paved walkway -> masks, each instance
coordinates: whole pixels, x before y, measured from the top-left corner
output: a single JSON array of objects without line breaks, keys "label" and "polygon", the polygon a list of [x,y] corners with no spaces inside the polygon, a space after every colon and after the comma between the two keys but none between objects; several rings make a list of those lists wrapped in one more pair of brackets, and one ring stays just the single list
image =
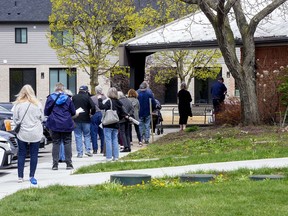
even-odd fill
[{"label": "paved walkway", "polygon": [[[74,171],[66,170],[66,163],[59,163],[59,170],[55,171],[51,170],[51,151],[47,150],[46,153],[40,153],[39,163],[37,168],[36,175],[38,182],[38,186],[32,186],[27,178],[23,183],[17,183],[17,169],[0,170],[0,199],[19,190],[32,187],[44,187],[56,184],[75,186],[82,186],[102,184],[110,181],[110,175],[115,173],[119,174],[122,173],[145,174],[151,175],[153,177],[174,176],[183,174],[187,172],[203,170],[211,170],[224,171],[235,170],[241,168],[249,168],[254,169],[264,167],[288,167],[288,158],[267,159],[231,162],[227,162],[203,164],[174,167],[168,167],[148,169],[122,171],[98,173],[90,174],[72,175]],[[75,170],[83,166],[98,163],[105,163],[106,161],[104,156],[99,154],[92,157],[87,157],[79,158],[73,157],[73,163]],[[25,177],[29,172],[29,166],[25,166]],[[40,157],[45,157],[43,154],[49,155],[49,160],[44,160]],[[133,151],[139,149],[138,145],[133,145]],[[129,153],[121,153],[120,156],[124,156]]]}]

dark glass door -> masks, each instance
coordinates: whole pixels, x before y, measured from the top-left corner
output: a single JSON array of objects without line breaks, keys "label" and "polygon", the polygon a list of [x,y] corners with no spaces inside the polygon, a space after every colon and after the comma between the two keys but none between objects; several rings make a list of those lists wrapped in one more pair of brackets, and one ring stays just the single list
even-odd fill
[{"label": "dark glass door", "polygon": [[17,95],[21,89],[25,84],[27,84],[31,85],[35,92],[36,95],[36,69],[34,68],[11,68],[10,71],[10,102],[16,101],[14,100],[16,99],[15,95]]},{"label": "dark glass door", "polygon": [[171,79],[169,83],[167,84],[165,84],[166,89],[165,96],[165,104],[173,104],[177,103],[177,88],[178,80],[176,76],[175,78]]}]

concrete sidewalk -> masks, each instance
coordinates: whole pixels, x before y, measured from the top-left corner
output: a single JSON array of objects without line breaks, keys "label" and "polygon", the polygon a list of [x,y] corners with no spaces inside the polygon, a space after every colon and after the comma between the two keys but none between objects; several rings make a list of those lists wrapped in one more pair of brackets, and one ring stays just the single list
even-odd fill
[{"label": "concrete sidewalk", "polygon": [[256,169],[265,167],[269,168],[282,167],[288,167],[288,158],[279,158],[277,159],[265,159],[259,160],[237,161],[232,162],[210,163],[206,164],[190,165],[174,167],[167,167],[146,169],[134,170],[119,171],[98,173],[87,174],[67,175],[61,174],[62,178],[52,179],[43,179],[43,182],[40,177],[39,187],[43,187],[48,186],[52,184],[57,184],[73,186],[82,186],[102,184],[110,181],[110,174],[146,174],[150,175],[154,178],[157,178],[167,176],[178,176],[185,173],[190,172],[201,171],[199,170],[207,171],[211,170],[220,171],[227,171],[236,170],[242,168]]}]

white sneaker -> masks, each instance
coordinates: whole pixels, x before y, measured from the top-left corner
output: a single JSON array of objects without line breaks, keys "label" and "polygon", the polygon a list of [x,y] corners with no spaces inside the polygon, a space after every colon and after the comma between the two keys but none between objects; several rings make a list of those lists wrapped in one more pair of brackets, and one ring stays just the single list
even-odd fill
[{"label": "white sneaker", "polygon": [[92,157],[94,155],[92,153],[88,152],[86,152],[85,155],[89,156],[87,157]]},{"label": "white sneaker", "polygon": [[113,161],[118,161],[120,159],[118,158],[113,158]]},{"label": "white sneaker", "polygon": [[110,159],[106,159],[106,162],[112,162],[112,158],[108,158]]},{"label": "white sneaker", "polygon": [[23,183],[24,181],[24,179],[22,178],[18,178],[18,183]]}]

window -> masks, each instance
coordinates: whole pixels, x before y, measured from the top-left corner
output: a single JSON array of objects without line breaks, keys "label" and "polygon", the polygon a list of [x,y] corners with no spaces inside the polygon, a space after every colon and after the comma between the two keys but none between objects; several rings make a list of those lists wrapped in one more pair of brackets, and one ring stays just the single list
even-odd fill
[{"label": "window", "polygon": [[51,32],[52,36],[52,41],[56,43],[58,45],[71,45],[73,42],[73,36],[66,30],[64,31],[59,31]]},{"label": "window", "polygon": [[27,41],[27,28],[15,28],[15,43],[27,43],[28,39]]},{"label": "window", "polygon": [[9,77],[10,85],[10,101],[15,101],[16,97],[14,96],[17,95],[21,89],[25,84],[27,84],[31,85],[37,95],[36,88],[36,69],[34,68],[10,68],[10,79]]},{"label": "window", "polygon": [[76,92],[76,70],[75,68],[68,70],[70,69],[60,68],[52,68],[54,69],[50,69],[49,78],[49,85],[50,93],[52,93],[54,92],[54,88],[56,83],[59,82],[63,83],[66,88],[72,91],[73,94],[77,93]]}]

